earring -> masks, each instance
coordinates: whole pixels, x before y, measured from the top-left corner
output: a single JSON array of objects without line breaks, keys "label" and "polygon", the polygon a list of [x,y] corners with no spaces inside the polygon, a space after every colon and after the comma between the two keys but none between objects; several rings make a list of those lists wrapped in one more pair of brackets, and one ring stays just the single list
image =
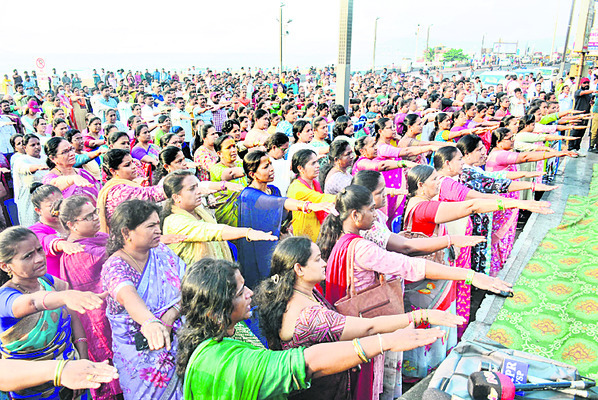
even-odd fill
[{"label": "earring", "polygon": [[12,270],[9,270],[6,272],[10,279],[11,278],[13,277],[13,273]]}]

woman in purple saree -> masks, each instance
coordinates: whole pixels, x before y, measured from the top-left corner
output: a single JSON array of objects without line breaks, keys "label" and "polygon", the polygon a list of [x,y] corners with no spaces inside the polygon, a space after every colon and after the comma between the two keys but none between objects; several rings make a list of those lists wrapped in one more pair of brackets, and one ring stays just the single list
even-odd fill
[{"label": "woman in purple saree", "polygon": [[114,356],[114,363],[118,370],[125,400],[131,399],[182,399],[182,387],[175,374],[176,349],[178,345],[176,331],[182,326],[179,317],[180,281],[185,271],[185,265],[175,253],[160,242],[161,235],[158,208],[155,204],[140,200],[128,200],[118,206],[112,217],[107,252],[112,255],[104,264],[102,272],[102,284],[109,293],[107,300],[107,316],[111,324]]}]

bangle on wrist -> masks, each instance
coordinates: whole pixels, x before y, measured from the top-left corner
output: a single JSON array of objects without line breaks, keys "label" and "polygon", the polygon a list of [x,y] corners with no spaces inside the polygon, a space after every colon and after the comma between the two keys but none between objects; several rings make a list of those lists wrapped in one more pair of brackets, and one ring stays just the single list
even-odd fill
[{"label": "bangle on wrist", "polygon": [[367,363],[370,361],[367,357],[367,356],[358,338],[356,338],[352,341],[355,351],[362,362]]},{"label": "bangle on wrist", "polygon": [[57,387],[61,386],[61,378],[64,367],[69,360],[60,360],[57,365],[55,371],[55,373],[53,383],[55,387]]},{"label": "bangle on wrist", "polygon": [[450,248],[452,244],[450,235],[447,235],[448,243],[447,248]]},{"label": "bangle on wrist", "polygon": [[163,325],[163,321],[158,318],[154,316],[149,318],[141,324],[141,326],[140,330],[143,330],[145,326],[149,325],[151,323],[157,322]]},{"label": "bangle on wrist", "polygon": [[536,190],[536,186],[535,182],[532,182],[532,186],[531,188],[532,192],[535,192]]},{"label": "bangle on wrist", "polygon": [[504,204],[502,199],[497,199],[497,206],[499,211],[504,211],[505,209]]},{"label": "bangle on wrist", "polygon": [[87,338],[79,338],[73,341],[75,342],[72,343],[76,344],[80,342],[83,342],[88,343],[88,342]]},{"label": "bangle on wrist", "polygon": [[251,239],[249,237],[249,233],[253,230],[252,228],[248,228],[247,233],[246,231],[245,239],[249,242],[251,242]]},{"label": "bangle on wrist", "polygon": [[473,270],[469,270],[471,271],[468,271],[465,282],[466,285],[471,285],[473,281],[475,275],[475,271]]},{"label": "bangle on wrist", "polygon": [[377,335],[379,343],[380,349],[380,354],[383,354],[384,352],[383,340],[381,335],[379,332]]},{"label": "bangle on wrist", "polygon": [[43,297],[42,300],[42,306],[44,310],[49,310],[49,309],[45,303],[46,298],[51,292],[48,291]]},{"label": "bangle on wrist", "polygon": [[411,312],[407,313],[407,315],[409,324],[414,323],[414,321],[413,312]]},{"label": "bangle on wrist", "polygon": [[222,191],[226,189],[226,181],[222,181],[221,187],[220,187],[219,191]]}]

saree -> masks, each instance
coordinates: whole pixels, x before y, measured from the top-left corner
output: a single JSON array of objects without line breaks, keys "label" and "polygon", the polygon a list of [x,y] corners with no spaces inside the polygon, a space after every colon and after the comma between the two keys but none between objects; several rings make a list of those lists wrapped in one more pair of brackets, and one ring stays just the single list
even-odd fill
[{"label": "saree", "polygon": [[176,206],[172,206],[172,213],[165,218],[163,222],[163,234],[175,234],[188,236],[183,242],[170,244],[169,246],[188,266],[204,257],[234,261],[228,242],[222,239],[222,235],[223,225],[219,225],[214,218],[203,206],[199,206],[194,210],[194,214],[202,219],[197,219],[190,213]]},{"label": "saree", "polygon": [[[475,213],[470,216],[473,224],[472,236],[473,235],[486,237],[486,241],[476,245],[471,248],[471,270],[489,275],[491,255],[490,251],[492,218],[493,213],[485,213],[479,214]],[[506,193],[512,181],[509,179],[505,179],[506,173],[502,172],[487,172],[478,167],[471,167],[465,166],[459,178],[460,182],[470,188],[479,192],[493,194]]]},{"label": "saree", "polygon": [[[314,290],[313,295],[319,304],[303,309],[296,321],[292,338],[288,341],[281,341],[281,345],[284,350],[303,346],[308,347],[320,343],[339,342],[345,327],[346,317],[338,313],[332,305],[326,301],[318,291]],[[352,391],[357,373],[349,370],[335,374],[312,379],[311,386],[308,390],[294,394],[288,397],[294,400],[348,400],[352,399]]]},{"label": "saree", "polygon": [[[456,288],[453,282],[444,280],[426,280],[420,282],[406,283],[405,298],[405,311],[421,309],[436,309],[456,313]],[[418,380],[427,376],[442,362],[457,343],[457,329],[433,325],[448,333],[444,342],[438,340],[433,344],[407,351],[403,353],[403,363],[402,368],[403,376],[409,380]],[[435,203],[423,201],[415,205],[407,212],[405,224],[410,231],[422,233],[429,236],[445,235],[445,228],[441,225],[436,225],[434,221],[434,216],[430,211],[434,208],[426,207],[426,203]],[[435,224],[434,232],[430,235],[428,233],[428,225]]]},{"label": "saree", "polygon": [[305,360],[302,347],[281,351],[273,351],[258,348],[250,344],[227,338],[219,342],[213,339],[206,339],[196,348],[190,358],[186,369],[184,381],[184,398],[189,400],[212,399],[218,398],[232,400],[281,399],[286,399],[286,395],[295,390],[305,389],[309,387],[309,381],[306,375]]},{"label": "saree", "polygon": [[[332,305],[343,297],[347,295],[347,260],[349,244],[354,240],[358,240],[362,237],[348,232],[339,238],[332,251],[327,262],[326,273],[326,300]],[[361,364],[361,369],[353,397],[355,399],[377,399],[382,390],[382,376],[378,376],[378,385],[374,388],[375,382],[375,378],[374,374],[375,364],[382,362],[382,370],[384,365],[383,357],[377,355],[370,363]]]},{"label": "saree", "polygon": [[[493,215],[491,248],[492,252],[492,256],[490,272],[490,276],[496,277],[503,267],[510,255],[514,245],[519,211],[518,207],[501,211],[495,211]],[[486,165],[488,170],[493,171],[501,171],[514,172],[518,170],[517,166],[514,162],[517,157],[517,153],[503,150],[498,151],[494,150],[490,154]],[[500,194],[503,198],[519,199],[519,192],[511,192],[509,193]]]},{"label": "saree", "polygon": [[99,192],[97,202],[97,206],[99,214],[100,220],[100,231],[104,233],[108,233],[109,229],[109,224],[106,207],[107,199],[109,193],[111,189],[117,185],[122,184],[127,185],[133,187],[142,187],[133,181],[122,179],[113,178],[108,180],[103,187]]},{"label": "saree", "polygon": [[[22,318],[14,325],[0,334],[0,351],[4,359],[37,360],[75,360],[76,352],[71,342],[71,318],[64,306],[57,309],[38,312]],[[54,387],[51,381],[41,385],[16,392],[9,393],[13,399],[59,399],[61,387]],[[47,275],[38,279],[41,285],[45,291],[53,291],[52,278]]]},{"label": "saree", "polygon": [[112,328],[113,358],[114,364],[119,372],[121,386],[125,400],[150,399],[182,399],[181,387],[175,373],[176,350],[178,346],[176,333],[182,324],[180,318],[172,325],[173,335],[170,352],[165,348],[152,351],[148,350],[136,351],[134,336],[140,329],[140,324],[134,321],[127,311],[116,299],[118,291],[125,286],[134,286],[137,292],[153,315],[158,318],[180,301],[180,282],[185,270],[185,265],[165,244],[159,244],[158,247],[150,249],[148,260],[141,274],[118,256],[111,256],[104,264],[101,275],[104,289],[109,292],[106,314]]},{"label": "saree", "polygon": [[[405,205],[405,196],[395,196],[387,195],[387,204],[385,214],[388,216],[387,225],[392,232],[396,233],[400,232],[400,228],[402,225],[402,217]],[[401,168],[394,169],[380,172],[384,178],[385,182],[387,188],[399,189],[403,188],[404,176],[404,170]],[[390,159],[398,161],[401,159],[398,155],[400,153],[400,149],[385,144],[379,146],[378,155],[373,161],[381,161]]]},{"label": "saree", "polygon": [[[279,190],[274,186],[267,186],[271,191],[271,196],[257,189],[250,187],[245,188],[241,193],[238,200],[238,212],[239,218],[238,227],[246,227],[267,232],[271,231],[274,236],[280,237],[281,225],[288,213],[284,208],[286,198],[282,197]],[[279,241],[254,241],[248,242],[244,237],[236,241],[238,253],[238,259],[242,267],[242,273],[245,279],[245,284],[250,288],[256,287],[260,281],[270,275],[270,263],[272,254]]]},{"label": "saree", "polygon": [[[238,200],[241,193],[232,191],[228,190],[220,191],[216,196],[216,209],[215,213],[218,223],[226,224],[230,226],[237,227],[238,223]],[[219,162],[211,167],[210,171],[211,181],[217,182],[222,181],[222,173],[228,168]],[[247,178],[244,176],[229,181],[231,182],[247,186]],[[242,167],[243,166],[241,161],[237,160],[235,167]]]},{"label": "saree", "polygon": [[[82,169],[75,169],[76,173],[80,176],[86,179],[92,186],[88,187],[83,187],[72,185],[61,191],[65,199],[71,196],[80,195],[88,197],[92,202],[95,206],[98,195],[98,193],[101,187],[100,183],[88,172]],[[50,184],[60,176],[52,172],[48,172],[42,180],[42,183],[46,184]]]},{"label": "saree", "polygon": [[[471,286],[460,281],[455,282],[457,299],[456,302],[457,315],[461,316],[465,319],[465,323],[456,330],[459,340],[467,327],[469,321],[471,304]],[[460,202],[466,200],[467,193],[471,190],[451,177],[444,176],[440,178],[441,180],[438,197],[440,201],[453,202]],[[470,216],[444,224],[449,234],[471,236],[473,231],[473,224]],[[471,269],[471,247],[465,247],[457,248],[456,257],[454,266],[458,268]]]},{"label": "saree", "polygon": [[[61,276],[69,285],[72,290],[89,291],[99,294],[103,292],[100,276],[102,267],[107,258],[105,247],[108,239],[107,234],[100,232],[95,237],[79,239],[74,242],[85,246],[85,251],[73,254],[63,254],[60,263]],[[96,362],[101,362],[112,359],[113,355],[112,348],[112,334],[109,322],[106,316],[106,305],[105,301],[99,309],[90,310],[78,315],[85,331],[88,343],[89,360]],[[91,390],[94,400],[105,399],[111,399],[116,395],[122,393],[117,379],[109,383],[102,384],[100,388]]]}]

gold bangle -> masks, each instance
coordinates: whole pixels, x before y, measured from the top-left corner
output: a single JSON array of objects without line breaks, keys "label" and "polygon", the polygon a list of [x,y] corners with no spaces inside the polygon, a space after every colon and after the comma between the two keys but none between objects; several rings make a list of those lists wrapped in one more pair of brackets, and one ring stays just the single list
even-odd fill
[{"label": "gold bangle", "polygon": [[503,202],[503,200],[501,199],[497,199],[497,206],[499,211],[504,211],[505,209]]},{"label": "gold bangle", "polygon": [[69,360],[60,360],[56,368],[55,373],[54,382],[53,382],[55,387],[57,387],[61,386],[61,377],[64,367]]},{"label": "gold bangle", "polygon": [[250,231],[252,231],[252,228],[248,228],[247,232],[246,233],[245,239],[249,242],[251,242],[251,238],[250,240],[249,235]]},{"label": "gold bangle", "polygon": [[355,338],[352,342],[356,353],[361,361],[365,363],[369,362],[362,347],[359,341],[359,339]]}]

